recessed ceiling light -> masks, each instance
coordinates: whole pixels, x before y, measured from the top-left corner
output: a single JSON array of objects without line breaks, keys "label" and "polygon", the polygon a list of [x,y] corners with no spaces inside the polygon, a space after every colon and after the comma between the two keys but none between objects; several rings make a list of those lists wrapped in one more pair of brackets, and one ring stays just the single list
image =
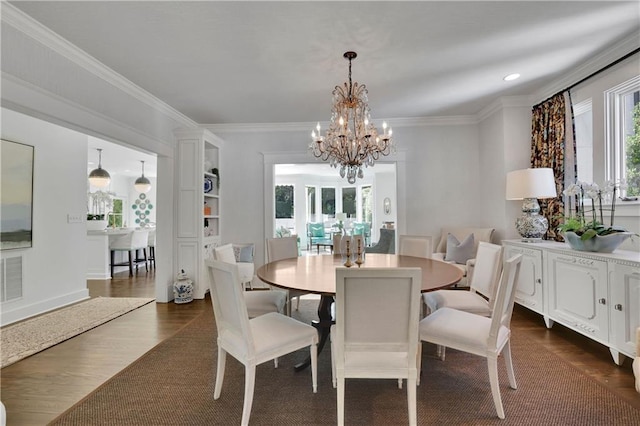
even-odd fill
[{"label": "recessed ceiling light", "polygon": [[503,78],[504,81],[510,81],[518,79],[520,76],[521,75],[517,73],[513,73],[508,75]]}]

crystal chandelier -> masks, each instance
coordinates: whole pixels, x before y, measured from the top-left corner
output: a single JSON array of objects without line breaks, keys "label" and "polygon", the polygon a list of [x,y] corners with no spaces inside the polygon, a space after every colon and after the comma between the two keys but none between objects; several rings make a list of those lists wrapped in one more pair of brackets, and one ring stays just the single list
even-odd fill
[{"label": "crystal chandelier", "polygon": [[351,61],[357,57],[356,52],[348,51],[343,55],[349,62],[349,80],[333,90],[333,103],[330,124],[324,137],[321,133],[321,128],[319,122],[311,135],[313,140],[308,147],[315,157],[329,162],[331,166],[337,168],[340,164],[340,174],[342,178],[346,176],[349,183],[354,184],[357,178],[364,178],[362,166],[368,167],[374,165],[381,155],[386,156],[396,152],[395,146],[392,139],[392,129],[387,127],[386,121],[382,124],[383,133],[379,134],[376,128],[370,121],[370,110],[368,104],[367,90],[365,84],[352,83],[351,74]]}]

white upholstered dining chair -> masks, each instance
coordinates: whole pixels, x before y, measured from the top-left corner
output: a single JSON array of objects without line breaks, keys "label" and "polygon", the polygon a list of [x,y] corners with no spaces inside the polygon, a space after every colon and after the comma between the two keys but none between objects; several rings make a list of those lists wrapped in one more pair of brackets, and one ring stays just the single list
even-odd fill
[{"label": "white upholstered dining chair", "polygon": [[[516,390],[517,386],[513,366],[510,345],[510,325],[513,309],[515,294],[515,286],[519,273],[522,255],[518,254],[504,261],[502,276],[498,286],[494,308],[491,317],[487,317],[446,307],[437,310],[420,321],[419,327],[420,339],[424,341],[485,357],[487,361],[492,395],[498,417],[504,420],[505,416],[499,388],[497,363],[498,357],[502,353],[505,360],[510,387]],[[418,365],[421,366],[421,344],[419,348]]]},{"label": "white upholstered dining chair", "polygon": [[286,306],[287,298],[287,292],[283,290],[265,290],[245,291],[245,283],[253,278],[253,263],[251,263],[249,268],[247,262],[236,262],[236,258],[232,244],[227,244],[213,249],[214,259],[226,263],[236,265],[238,269],[238,274],[246,304],[249,317],[253,318],[271,312],[276,312],[283,313]]},{"label": "white upholstered dining chair", "polygon": [[[491,316],[495,299],[495,294],[502,269],[502,256],[503,250],[502,246],[480,241],[474,263],[474,273],[472,274],[469,291],[463,290],[449,290],[445,289],[422,294],[427,315],[443,307],[447,307],[485,316]],[[446,348],[438,345],[438,354],[443,361],[445,357]]]},{"label": "white upholstered dining chair", "polygon": [[431,258],[433,253],[432,236],[406,235],[399,235],[399,247],[398,254],[409,256],[427,258]]},{"label": "white upholstered dining chair", "polygon": [[313,393],[317,392],[317,354],[318,334],[316,328],[281,314],[272,312],[249,320],[249,318],[236,265],[214,260],[206,260],[209,276],[211,296],[217,331],[218,354],[214,397],[216,401],[220,396],[223,383],[227,352],[245,366],[245,388],[241,425],[248,425],[252,406],[255,382],[256,366],[273,359],[277,368],[279,357],[306,347],[310,347],[312,383]]},{"label": "white upholstered dining chair", "polygon": [[[268,262],[298,257],[298,248],[297,235],[293,235],[289,237],[273,238],[268,238],[266,241],[266,249]],[[291,316],[291,309],[292,301],[295,297],[297,299],[296,310],[299,310],[300,297],[307,293],[300,291],[288,289],[287,291],[288,295],[287,300],[287,315]]]},{"label": "white upholstered dining chair", "polygon": [[423,299],[427,309],[427,314],[443,307],[448,307],[486,316],[490,316],[502,267],[502,246],[485,242],[480,242],[476,254],[474,272],[471,278],[469,291],[461,290],[440,290],[423,294]]},{"label": "white upholstered dining chair", "polygon": [[418,327],[420,304],[419,296],[422,282],[422,271],[418,268],[381,268],[351,269],[339,267],[336,271],[336,303],[335,324],[331,328],[332,375],[334,385],[337,389],[337,411],[338,425],[344,425],[345,378],[358,378],[407,379],[407,391],[409,424],[413,425],[417,424],[416,391],[417,369],[416,365],[418,342]]}]

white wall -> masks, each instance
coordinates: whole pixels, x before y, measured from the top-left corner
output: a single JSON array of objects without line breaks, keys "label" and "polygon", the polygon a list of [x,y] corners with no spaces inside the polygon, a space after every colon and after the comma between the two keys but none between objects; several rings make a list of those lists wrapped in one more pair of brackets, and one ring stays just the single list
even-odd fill
[{"label": "white wall", "polygon": [[478,204],[482,212],[481,216],[485,221],[481,226],[495,228],[494,242],[499,243],[502,239],[520,238],[515,228],[515,219],[521,215],[521,201],[505,201],[506,175],[509,171],[530,167],[531,135],[531,107],[515,106],[501,105],[483,119],[479,125],[480,139],[479,159],[481,184],[479,193],[481,198]]},{"label": "white wall", "polygon": [[[471,225],[488,223],[489,219],[478,216],[479,184],[478,150],[479,146],[478,126],[461,120],[461,123],[408,126],[394,126],[394,137],[399,148],[397,200],[393,200],[392,219],[397,222],[398,234],[405,233],[439,236],[441,227],[467,223]],[[220,129],[211,129],[226,142],[224,156],[226,163],[235,167],[225,167],[226,176],[221,176],[221,186],[227,185],[232,181],[233,191],[224,188],[222,211],[225,242],[254,242],[256,246],[256,260],[264,259],[265,219],[265,183],[264,154],[278,153],[280,163],[298,163],[301,158],[307,158],[310,163],[316,161],[305,152],[309,132],[304,129],[287,131],[224,131]],[[382,208],[383,197],[389,192],[383,187],[389,179],[375,180],[381,192],[376,195],[376,206]],[[374,227],[380,225],[383,219],[379,216]]]},{"label": "white wall", "polygon": [[21,299],[3,303],[0,323],[4,325],[52,309],[87,298],[85,249],[86,245],[86,226],[84,221],[79,223],[67,223],[67,214],[79,215],[84,218],[86,214],[86,192],[87,136],[2,108],[2,138],[34,146],[33,213],[33,248],[2,251],[2,258],[19,254],[23,256],[23,295]]}]

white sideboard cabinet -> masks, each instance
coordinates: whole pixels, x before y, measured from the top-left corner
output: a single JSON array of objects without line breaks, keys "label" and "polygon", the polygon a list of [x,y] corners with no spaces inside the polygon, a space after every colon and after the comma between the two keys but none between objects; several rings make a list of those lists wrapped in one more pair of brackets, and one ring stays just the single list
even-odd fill
[{"label": "white sideboard cabinet", "polygon": [[523,256],[516,294],[516,302],[542,315],[546,326],[550,328],[557,322],[608,347],[615,362],[620,366],[625,356],[636,357],[635,330],[640,324],[640,252],[617,250],[613,253],[599,253],[575,251],[563,243],[553,242],[527,243],[516,240],[503,241],[505,259],[517,253]]}]

